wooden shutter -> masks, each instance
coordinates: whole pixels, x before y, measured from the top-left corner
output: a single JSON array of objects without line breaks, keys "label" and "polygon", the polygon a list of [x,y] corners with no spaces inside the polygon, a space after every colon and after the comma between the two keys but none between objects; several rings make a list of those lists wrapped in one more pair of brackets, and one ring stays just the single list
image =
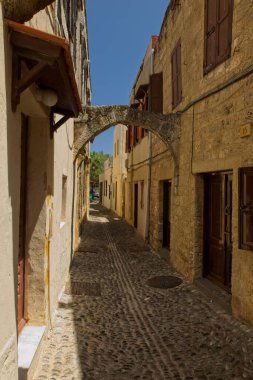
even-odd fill
[{"label": "wooden shutter", "polygon": [[232,30],[233,0],[205,0],[205,46],[204,73],[207,73],[211,70],[218,64],[224,61],[229,57],[231,52]]},{"label": "wooden shutter", "polygon": [[129,127],[129,131],[130,147],[130,151],[131,149],[134,145],[134,128],[131,124]]},{"label": "wooden shutter", "polygon": [[248,168],[243,168],[239,170],[239,248],[253,251],[253,166]]},{"label": "wooden shutter", "polygon": [[177,44],[172,53],[171,58],[172,81],[172,105],[173,109],[175,107],[181,102],[182,98],[182,81],[181,60],[181,41],[179,40]]},{"label": "wooden shutter", "polygon": [[205,73],[211,70],[216,64],[216,35],[217,13],[217,0],[206,0],[205,3],[205,56],[204,67]]},{"label": "wooden shutter", "polygon": [[134,146],[138,141],[138,135],[137,130],[138,132],[138,127],[136,126],[132,127],[134,128]]},{"label": "wooden shutter", "polygon": [[217,64],[223,61],[230,56],[231,49],[232,29],[232,0],[218,0],[217,7]]},{"label": "wooden shutter", "polygon": [[139,142],[142,138],[142,128],[141,127],[137,127],[137,139]]},{"label": "wooden shutter", "polygon": [[163,74],[161,73],[157,73],[159,74],[154,74],[150,76],[150,111],[159,113],[163,113]]},{"label": "wooden shutter", "polygon": [[129,143],[130,143],[129,138],[129,129],[127,129],[126,132],[126,139],[125,152],[128,153],[130,149],[128,148],[130,148]]},{"label": "wooden shutter", "polygon": [[182,83],[181,66],[181,42],[180,40],[177,46],[176,52],[177,56],[177,86],[178,102],[176,103],[180,103],[182,99]]}]

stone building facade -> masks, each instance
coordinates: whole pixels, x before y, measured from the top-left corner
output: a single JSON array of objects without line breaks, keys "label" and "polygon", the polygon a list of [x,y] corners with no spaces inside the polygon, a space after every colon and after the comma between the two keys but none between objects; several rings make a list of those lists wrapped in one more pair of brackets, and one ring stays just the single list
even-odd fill
[{"label": "stone building facade", "polygon": [[[151,170],[152,152],[152,142],[153,134],[143,127],[132,124],[129,125],[126,133],[127,173],[125,197],[125,217],[128,223],[135,227],[139,235],[146,239],[148,236],[148,229],[150,213],[150,207]],[[133,86],[130,97],[130,107],[143,111],[150,111],[150,78],[153,74],[154,55],[155,47],[157,40],[157,36],[152,36],[149,44]]]},{"label": "stone building facade", "polygon": [[[235,316],[253,324],[253,252],[253,222],[252,211],[253,189],[252,175],[253,159],[252,112],[253,74],[252,66],[253,30],[253,4],[249,2],[227,0],[222,2],[207,0],[183,0],[179,2],[171,1],[164,18],[155,53],[154,66],[155,73],[163,73],[163,114],[176,113],[181,115],[180,137],[177,153],[179,160],[178,169],[170,153],[166,153],[152,165],[152,175],[150,233],[150,242],[157,248],[162,245],[163,213],[162,201],[164,189],[169,186],[170,261],[174,267],[192,281],[204,276],[232,294],[232,309]],[[165,148],[162,143],[154,137],[152,147],[154,156],[160,154]]]},{"label": "stone building facade", "polygon": [[[1,186],[0,225],[1,251],[4,252],[0,270],[0,283],[2,290],[0,297],[1,306],[0,321],[0,379],[18,379],[18,365],[20,369],[19,377],[26,375],[29,368],[22,363],[24,351],[29,352],[23,341],[33,341],[33,331],[41,336],[54,325],[54,315],[59,295],[65,282],[74,248],[78,243],[79,224],[85,217],[87,210],[88,196],[80,185],[88,174],[88,162],[89,146],[84,146],[79,155],[73,158],[74,142],[74,119],[82,110],[83,106],[90,104],[90,85],[85,1],[57,1],[33,16],[29,13],[26,24],[19,24],[18,7],[22,7],[22,1],[18,1],[15,12],[4,13],[6,2],[0,4],[0,124],[1,128],[0,145],[0,168]],[[6,15],[13,20],[6,20]],[[17,355],[18,345],[20,356]],[[22,338],[25,332],[26,338]]]},{"label": "stone building facade", "polygon": [[108,158],[108,159],[104,161],[104,169],[103,173],[99,175],[99,186],[100,192],[99,190],[100,196],[100,201],[103,206],[109,209],[113,209],[113,202],[112,193],[113,185],[112,187],[113,181],[112,182],[113,168],[113,161],[111,157]]},{"label": "stone building facade", "polygon": [[116,125],[114,128],[113,142],[114,140],[113,149],[113,157],[112,180],[112,209],[116,212],[119,217],[124,217],[125,213],[125,191],[126,169],[126,163],[127,155],[125,151],[126,137],[126,131],[127,127],[124,125]]}]

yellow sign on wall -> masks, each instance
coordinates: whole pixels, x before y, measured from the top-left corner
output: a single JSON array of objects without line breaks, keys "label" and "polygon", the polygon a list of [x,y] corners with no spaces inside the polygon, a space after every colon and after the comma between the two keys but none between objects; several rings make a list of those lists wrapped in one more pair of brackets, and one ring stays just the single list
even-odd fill
[{"label": "yellow sign on wall", "polygon": [[251,124],[249,123],[244,125],[243,125],[240,130],[240,137],[243,138],[241,137],[246,137],[251,135]]}]

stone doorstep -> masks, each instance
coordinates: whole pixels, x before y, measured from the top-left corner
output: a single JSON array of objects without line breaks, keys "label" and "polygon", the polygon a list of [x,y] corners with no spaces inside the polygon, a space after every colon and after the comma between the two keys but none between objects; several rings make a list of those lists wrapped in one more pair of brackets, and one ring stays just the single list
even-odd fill
[{"label": "stone doorstep", "polygon": [[206,278],[201,278],[194,281],[194,285],[200,290],[203,295],[207,297],[210,301],[215,303],[223,309],[227,314],[232,315],[231,300],[231,294],[228,293],[223,289],[219,287]]},{"label": "stone doorstep", "polygon": [[46,330],[46,326],[28,326],[30,325],[24,327],[18,339],[18,370],[19,380],[31,380],[34,374],[36,367],[37,362],[38,362],[43,340],[44,340]]}]

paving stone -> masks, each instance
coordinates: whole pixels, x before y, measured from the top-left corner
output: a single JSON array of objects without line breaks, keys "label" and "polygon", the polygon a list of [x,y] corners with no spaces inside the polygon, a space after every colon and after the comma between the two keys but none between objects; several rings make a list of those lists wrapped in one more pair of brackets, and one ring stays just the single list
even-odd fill
[{"label": "paving stone", "polygon": [[[188,283],[158,256],[153,254],[150,250],[136,234],[134,230],[122,220],[115,221],[113,213],[98,206],[92,206],[100,211],[90,215],[90,220],[85,226],[80,246],[75,256],[68,281],[67,292],[71,293],[71,283],[100,284],[101,293],[99,297],[89,296],[89,292],[80,295],[70,294],[63,294],[57,310],[53,328],[43,350],[34,380],[49,379],[130,380],[134,379],[161,380],[167,379],[210,380],[226,380],[253,379],[253,330],[233,318],[192,285]],[[179,276],[183,281],[181,285],[171,289],[154,289],[146,284],[148,279],[156,276]],[[110,223],[102,223],[106,215]]]}]

